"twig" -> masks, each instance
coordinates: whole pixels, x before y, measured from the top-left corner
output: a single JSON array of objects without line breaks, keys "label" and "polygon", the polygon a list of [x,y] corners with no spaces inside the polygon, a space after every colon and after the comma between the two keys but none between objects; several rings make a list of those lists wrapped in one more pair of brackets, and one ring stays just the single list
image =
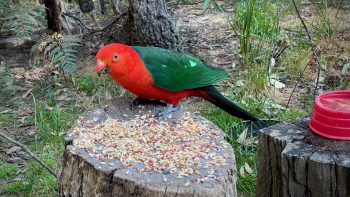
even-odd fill
[{"label": "twig", "polygon": [[[317,93],[319,81],[320,75],[321,66],[319,58],[317,54],[316,49],[313,42],[309,31],[304,21],[301,16],[300,12],[295,1],[296,0],[292,0],[295,10],[306,32],[310,43],[309,43],[311,48],[312,48],[314,58],[315,57],[317,64],[317,75],[315,84],[315,88],[313,94],[314,98],[315,98]],[[304,69],[295,85],[291,94],[288,101],[287,106],[289,105],[291,98],[293,94],[305,71],[308,65],[309,64],[307,64]]]},{"label": "twig", "polygon": [[103,27],[98,29],[93,29],[89,27],[83,22],[78,18],[68,13],[62,12],[60,12],[64,15],[68,17],[72,18],[77,21],[86,29],[92,33],[100,32],[103,31],[113,24],[113,23],[117,21],[123,17],[128,13],[125,12],[120,14],[116,16],[111,20]]},{"label": "twig", "polygon": [[18,141],[13,139],[2,132],[0,130],[0,136],[9,141],[19,146],[20,147],[39,163],[41,165],[46,169],[57,179],[57,176],[55,172],[48,166],[42,161],[34,154],[23,144],[19,142]]},{"label": "twig", "polygon": [[[31,91],[30,93],[32,96],[34,104],[34,114],[35,112],[34,117],[34,119],[35,123],[34,121],[35,126],[35,130],[37,130],[37,109],[36,100],[34,95]],[[35,136],[35,142],[37,139],[36,134]]]},{"label": "twig", "polygon": [[96,19],[92,13],[89,14],[91,18],[92,18],[94,22],[100,30],[101,28],[101,26]]},{"label": "twig", "polygon": [[80,23],[83,27],[89,31],[95,31],[95,30],[91,28],[84,24],[86,23],[83,22],[78,18],[74,16],[64,12],[61,12],[63,15],[68,17],[72,18]]}]

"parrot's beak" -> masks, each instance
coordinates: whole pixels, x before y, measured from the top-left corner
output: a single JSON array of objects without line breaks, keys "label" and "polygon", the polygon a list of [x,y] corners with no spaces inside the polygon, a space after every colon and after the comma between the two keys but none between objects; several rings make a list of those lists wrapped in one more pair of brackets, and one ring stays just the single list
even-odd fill
[{"label": "parrot's beak", "polygon": [[97,61],[96,70],[98,75],[101,76],[99,75],[104,74],[108,73],[108,67],[103,61],[99,60]]}]

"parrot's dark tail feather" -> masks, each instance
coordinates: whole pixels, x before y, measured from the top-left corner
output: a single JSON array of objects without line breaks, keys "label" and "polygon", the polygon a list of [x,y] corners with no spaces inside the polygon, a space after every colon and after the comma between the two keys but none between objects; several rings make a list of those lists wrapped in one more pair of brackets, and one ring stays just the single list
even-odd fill
[{"label": "parrot's dark tail feather", "polygon": [[203,87],[197,89],[201,91],[199,91],[197,96],[199,96],[210,102],[225,111],[231,115],[239,118],[245,120],[243,123],[243,128],[248,129],[248,133],[256,134],[258,130],[259,130],[273,124],[277,124],[279,122],[275,120],[260,119],[256,117],[247,111],[243,109],[228,99],[219,92],[214,86],[210,85],[211,86],[207,86]]},{"label": "parrot's dark tail feather", "polygon": [[261,129],[259,128],[267,127],[268,125],[265,120],[261,120],[245,110],[240,107],[229,100],[218,91],[214,86],[210,85],[211,86],[207,86],[199,88],[197,89],[201,90],[198,96],[199,96],[219,107],[228,113],[241,119],[246,120],[256,127],[256,128],[251,130]]},{"label": "parrot's dark tail feather", "polygon": [[258,121],[259,119],[245,110],[240,107],[222,95],[214,86],[210,85],[211,86],[207,86],[199,88],[197,89],[201,90],[199,96],[210,102],[230,114],[244,120]]},{"label": "parrot's dark tail feather", "polygon": [[253,135],[257,135],[259,130],[275,124],[280,123],[280,121],[271,119],[261,119],[257,121],[243,121],[243,128],[248,130],[247,131],[247,132]]}]

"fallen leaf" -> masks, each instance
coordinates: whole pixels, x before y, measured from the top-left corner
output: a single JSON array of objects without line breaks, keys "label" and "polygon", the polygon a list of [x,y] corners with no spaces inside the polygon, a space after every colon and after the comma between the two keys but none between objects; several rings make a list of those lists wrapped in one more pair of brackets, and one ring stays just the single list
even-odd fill
[{"label": "fallen leaf", "polygon": [[247,173],[252,174],[253,172],[252,168],[251,168],[247,162],[246,161],[244,167]]},{"label": "fallen leaf", "polygon": [[270,85],[273,86],[278,89],[282,89],[285,88],[286,85],[273,78],[270,78]]},{"label": "fallen leaf", "polygon": [[244,129],[243,131],[239,136],[237,140],[238,143],[245,144],[246,139],[247,135],[248,128]]},{"label": "fallen leaf", "polygon": [[245,176],[245,173],[244,166],[241,166],[240,169],[240,176],[243,177]]}]

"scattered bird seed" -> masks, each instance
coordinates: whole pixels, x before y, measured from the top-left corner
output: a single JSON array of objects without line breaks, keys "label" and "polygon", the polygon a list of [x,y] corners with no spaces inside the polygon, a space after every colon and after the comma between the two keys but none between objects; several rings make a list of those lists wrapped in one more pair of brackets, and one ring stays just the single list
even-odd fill
[{"label": "scattered bird seed", "polygon": [[[73,134],[80,136],[73,139],[73,145],[77,148],[83,149],[88,153],[89,157],[95,157],[101,161],[113,158],[119,160],[123,166],[136,167],[137,172],[152,173],[155,171],[163,174],[163,176],[169,174],[177,174],[175,178],[181,178],[195,174],[200,175],[199,169],[225,165],[229,155],[219,155],[212,150],[222,150],[227,144],[218,139],[220,131],[211,127],[209,121],[198,119],[193,119],[189,112],[185,112],[178,120],[173,123],[166,122],[149,115],[139,115],[131,117],[128,121],[124,120],[118,120],[108,117],[105,121],[95,125],[89,121],[84,128],[80,125],[72,130]],[[214,170],[208,172],[209,177],[214,177]],[[203,176],[196,182],[203,182],[207,177]],[[123,114],[125,117],[129,115]],[[108,163],[112,166],[114,164]],[[189,182],[185,184],[188,186]]]}]

